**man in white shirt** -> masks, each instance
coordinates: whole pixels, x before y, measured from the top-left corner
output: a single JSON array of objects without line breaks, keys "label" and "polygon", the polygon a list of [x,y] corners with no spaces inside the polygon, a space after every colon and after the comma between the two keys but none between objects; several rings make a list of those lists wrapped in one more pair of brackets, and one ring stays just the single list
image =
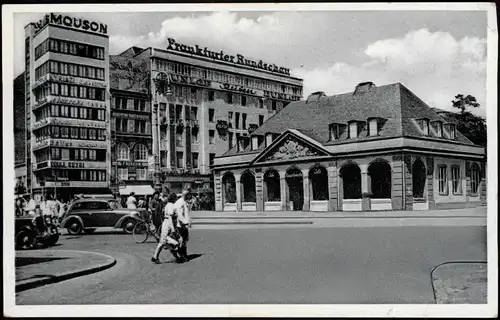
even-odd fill
[{"label": "man in white shirt", "polygon": [[180,234],[183,240],[182,245],[179,249],[179,254],[184,258],[182,259],[187,260],[187,243],[189,239],[189,228],[191,227],[191,223],[189,211],[189,206],[187,202],[189,195],[189,190],[183,190],[181,198],[180,198],[175,202],[174,207],[177,214],[177,227]]},{"label": "man in white shirt", "polygon": [[132,209],[136,209],[137,207],[136,205],[137,201],[134,195],[136,194],[133,192],[131,192],[129,197],[128,197],[126,202],[127,208]]},{"label": "man in white shirt", "polygon": [[27,201],[24,209],[27,214],[30,215],[35,216],[35,211],[37,204],[35,200],[33,199],[31,195],[28,195],[27,197]]}]

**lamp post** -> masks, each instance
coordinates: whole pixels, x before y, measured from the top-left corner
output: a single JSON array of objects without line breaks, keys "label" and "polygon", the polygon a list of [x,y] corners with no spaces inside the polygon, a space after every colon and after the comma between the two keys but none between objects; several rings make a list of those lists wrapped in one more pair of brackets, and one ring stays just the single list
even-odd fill
[{"label": "lamp post", "polygon": [[161,185],[160,158],[160,138],[161,136],[159,131],[160,129],[159,123],[160,121],[159,117],[160,113],[159,100],[159,96],[171,96],[172,94],[170,83],[170,77],[167,73],[163,72],[158,72],[154,79],[155,86],[154,101],[152,109],[152,126],[153,150],[152,150],[154,158],[154,187],[156,191],[161,191]]}]

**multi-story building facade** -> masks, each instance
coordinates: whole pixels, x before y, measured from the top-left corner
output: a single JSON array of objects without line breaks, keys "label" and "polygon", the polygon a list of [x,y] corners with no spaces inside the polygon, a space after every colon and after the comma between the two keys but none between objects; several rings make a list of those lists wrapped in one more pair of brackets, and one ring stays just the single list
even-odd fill
[{"label": "multi-story building facade", "polygon": [[167,49],[148,48],[141,51],[137,48],[132,48],[122,54],[130,59],[129,71],[143,68],[147,63],[147,72],[150,77],[150,90],[152,101],[152,154],[157,156],[155,185],[157,189],[161,184],[163,191],[179,192],[183,188],[190,188],[195,191],[201,188],[212,186],[210,166],[215,158],[234,146],[241,137],[245,137],[291,101],[301,100],[302,92],[302,80],[290,76],[288,69],[265,63],[246,59],[240,55],[233,56],[222,52],[215,53],[205,48],[197,54],[194,48],[179,44],[170,38]]},{"label": "multi-story building facade", "polygon": [[29,190],[37,197],[49,190],[55,191],[60,197],[67,198],[76,193],[109,193],[110,151],[109,71],[109,63],[107,26],[96,22],[60,14],[51,13],[46,15],[41,21],[27,25],[25,29],[26,58],[25,83],[26,127],[28,131],[26,139],[26,159]]},{"label": "multi-story building facade", "polygon": [[119,55],[110,57],[111,119],[111,185],[114,193],[120,193],[123,197],[133,191],[138,195],[149,195],[153,193],[153,175],[148,169],[148,161],[152,155],[151,98],[149,91],[149,75],[146,66],[133,66],[128,57],[136,52],[138,48],[132,48]]}]

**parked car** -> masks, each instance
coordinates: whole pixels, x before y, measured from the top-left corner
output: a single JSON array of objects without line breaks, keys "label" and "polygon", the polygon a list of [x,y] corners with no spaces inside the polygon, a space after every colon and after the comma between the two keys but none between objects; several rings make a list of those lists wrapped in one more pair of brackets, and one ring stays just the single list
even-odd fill
[{"label": "parked car", "polygon": [[56,225],[52,223],[51,218],[39,216],[38,217],[28,216],[22,216],[20,217],[16,217],[15,222],[15,245],[16,249],[31,249],[41,245],[45,247],[54,245],[58,242],[60,234]]},{"label": "parked car", "polygon": [[121,228],[127,233],[132,233],[136,223],[144,218],[147,214],[147,210],[139,208],[137,209],[127,209],[122,207],[117,199],[111,199],[85,198],[74,201],[61,218],[61,228],[66,228],[69,234],[75,235],[83,232],[90,234],[100,227],[108,227]]}]

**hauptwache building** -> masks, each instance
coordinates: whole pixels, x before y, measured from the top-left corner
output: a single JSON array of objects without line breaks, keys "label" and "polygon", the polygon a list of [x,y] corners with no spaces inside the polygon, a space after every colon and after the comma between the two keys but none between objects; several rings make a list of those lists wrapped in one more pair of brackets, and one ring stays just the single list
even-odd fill
[{"label": "hauptwache building", "polygon": [[28,24],[25,28],[25,89],[26,131],[26,162],[28,189],[37,198],[48,192],[57,192],[58,196],[66,199],[77,193],[103,194],[109,192],[110,151],[109,126],[110,113],[109,106],[109,62],[107,25],[74,15],[49,13],[40,21]]},{"label": "hauptwache building", "polygon": [[[231,53],[197,44],[186,44],[177,39],[168,38],[164,48],[146,48],[132,47],[111,58],[110,66],[111,70],[112,111],[117,115],[115,120],[118,136],[122,136],[114,147],[116,162],[111,170],[116,172],[118,180],[125,181],[127,189],[140,191],[137,185],[142,182],[150,182],[158,191],[179,193],[184,189],[190,189],[194,192],[204,189],[213,189],[213,177],[210,167],[216,156],[221,156],[289,103],[302,98],[302,79],[292,77],[288,69],[262,60],[255,60],[237,53]],[[149,99],[144,110],[151,112],[151,125],[146,123],[144,135],[150,134],[151,141],[139,141],[138,136],[131,136],[134,131],[132,123],[138,119],[123,115],[125,109],[128,114],[134,113],[136,117],[143,116],[135,107],[131,100],[142,98],[137,95],[139,91]],[[136,166],[140,161],[148,167],[148,172],[140,182],[137,169],[133,172],[135,181],[130,181],[132,165]],[[139,144],[147,155],[142,156],[136,149]],[[157,168],[151,170],[150,160],[152,156]],[[130,136],[124,141],[125,134]]]},{"label": "hauptwache building", "polygon": [[473,144],[455,128],[455,124],[448,123],[423,101],[400,83],[377,86],[370,81],[356,86],[352,92],[328,97],[322,92],[313,93],[304,101],[292,102],[247,137],[240,137],[241,141],[223,155],[216,158],[213,167],[215,185],[216,211],[255,211],[292,210],[317,211],[426,210],[439,207],[448,208],[480,205],[486,201],[486,168],[484,148]]}]

